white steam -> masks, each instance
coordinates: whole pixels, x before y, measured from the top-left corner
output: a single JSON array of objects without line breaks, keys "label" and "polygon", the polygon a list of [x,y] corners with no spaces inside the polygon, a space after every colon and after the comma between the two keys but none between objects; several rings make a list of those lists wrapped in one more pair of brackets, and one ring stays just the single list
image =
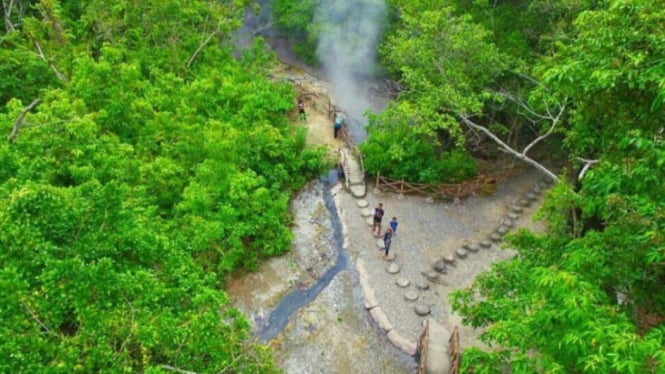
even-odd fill
[{"label": "white steam", "polygon": [[335,104],[340,107],[348,114],[364,123],[364,113],[369,109],[373,109],[368,82],[374,73],[378,39],[380,34],[380,29],[386,8],[383,0],[320,0],[315,17],[315,23],[322,26],[319,36],[319,43],[317,49],[317,56],[323,64],[323,68],[332,86],[332,95],[335,99]]}]

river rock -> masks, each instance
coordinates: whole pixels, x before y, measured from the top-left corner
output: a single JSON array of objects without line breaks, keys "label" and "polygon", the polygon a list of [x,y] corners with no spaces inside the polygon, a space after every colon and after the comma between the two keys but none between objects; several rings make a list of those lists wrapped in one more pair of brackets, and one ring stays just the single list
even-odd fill
[{"label": "river rock", "polygon": [[379,249],[383,249],[385,248],[385,244],[383,240],[384,239],[380,239],[378,240],[377,241],[377,246]]},{"label": "river rock", "polygon": [[465,241],[462,245],[463,248],[465,249],[469,249],[470,243]]},{"label": "river rock", "polygon": [[517,205],[521,206],[522,207],[528,207],[530,206],[530,202],[528,200],[524,199],[519,199],[517,203]]},{"label": "river rock", "polygon": [[366,217],[373,216],[373,210],[369,208],[362,208],[360,212],[363,217]]},{"label": "river rock", "polygon": [[444,255],[442,259],[443,259],[443,261],[449,264],[454,264],[455,262],[455,258],[453,254],[447,253],[449,254]]},{"label": "river rock", "polygon": [[497,243],[501,241],[502,241],[502,236],[499,234],[495,232],[493,232],[489,237],[489,239],[493,242]]},{"label": "river rock", "polygon": [[516,213],[522,213],[523,209],[521,206],[516,205],[512,205],[510,208],[511,212]]},{"label": "river rock", "polygon": [[403,277],[398,277],[396,281],[396,285],[401,288],[405,288],[409,286],[412,283],[407,278]]},{"label": "river rock", "polygon": [[502,236],[506,234],[510,231],[510,227],[504,226],[506,225],[502,225],[496,228],[495,232]]},{"label": "river rock", "polygon": [[531,192],[530,192],[526,194],[526,199],[531,202],[534,202],[538,197],[537,195]]},{"label": "river rock", "polygon": [[439,276],[436,272],[432,271],[426,271],[421,273],[427,280],[436,282],[437,281],[439,280]]},{"label": "river rock", "polygon": [[428,283],[424,281],[420,280],[417,280],[415,284],[416,288],[420,290],[428,290],[430,287]]},{"label": "river rock", "polygon": [[391,263],[386,269],[388,273],[392,274],[396,274],[400,272],[400,268],[398,264],[394,263]]},{"label": "river rock", "polygon": [[446,266],[444,261],[442,260],[438,260],[432,266],[435,271],[439,273],[444,274],[446,273]]},{"label": "river rock", "polygon": [[459,248],[455,250],[455,254],[461,259],[463,259],[467,257],[468,253],[465,249],[461,248]]},{"label": "river rock", "polygon": [[491,247],[491,245],[492,245],[490,241],[486,239],[484,239],[480,241],[479,244],[482,248],[486,248],[486,249]]},{"label": "river rock", "polygon": [[414,310],[417,315],[421,316],[425,316],[430,314],[430,308],[428,305],[420,303],[419,303],[414,306]]},{"label": "river rock", "polygon": [[387,333],[388,338],[394,346],[406,353],[410,355],[415,355],[417,351],[417,345],[415,341],[412,341],[405,338],[395,330],[392,330]]},{"label": "river rock", "polygon": [[507,216],[504,216],[501,220],[501,225],[509,227],[513,227],[514,225],[514,220],[511,218]]},{"label": "river rock", "polygon": [[376,307],[372,309],[371,308],[370,313],[371,315],[375,321],[380,327],[386,331],[390,331],[394,328],[393,324],[389,321],[387,317],[383,311],[381,307]]},{"label": "river rock", "polygon": [[478,244],[473,243],[469,245],[468,248],[469,251],[476,252],[480,249],[478,245]]},{"label": "river rock", "polygon": [[369,206],[369,204],[367,200],[363,199],[360,199],[356,201],[357,205],[357,206],[361,208],[365,208]]},{"label": "river rock", "polygon": [[408,301],[415,301],[417,300],[419,296],[417,292],[412,290],[408,291],[404,294],[404,299]]},{"label": "river rock", "polygon": [[505,215],[509,218],[510,218],[514,221],[518,219],[519,218],[519,214],[518,214],[514,212],[510,212]]}]

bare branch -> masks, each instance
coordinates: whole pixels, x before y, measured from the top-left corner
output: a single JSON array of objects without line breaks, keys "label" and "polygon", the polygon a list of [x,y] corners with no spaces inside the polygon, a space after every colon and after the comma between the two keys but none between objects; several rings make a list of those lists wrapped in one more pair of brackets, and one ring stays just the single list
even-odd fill
[{"label": "bare branch", "polygon": [[[566,104],[559,105],[559,111],[555,117],[550,117],[551,124],[547,132],[541,135],[534,140],[528,145],[524,148],[523,153],[525,154],[535,145],[539,142],[547,137],[552,133],[559,122],[566,108]],[[548,112],[549,114],[549,109]]]},{"label": "bare branch", "polygon": [[21,113],[17,119],[9,136],[8,137],[7,142],[12,143],[17,135],[19,130],[23,124],[25,117],[29,111],[35,107],[41,102],[41,98],[37,98],[27,106]]},{"label": "bare branch", "polygon": [[202,41],[202,42],[197,48],[189,59],[186,65],[186,68],[189,69],[191,65],[198,55],[212,39],[214,36],[218,34],[220,29],[220,25],[218,24],[216,28],[212,33],[208,35],[206,39]]},{"label": "bare branch", "polygon": [[33,320],[39,324],[46,334],[52,335],[58,337],[60,337],[60,335],[56,333],[53,332],[44,322],[40,320],[34,310],[27,305],[27,304],[22,301],[21,300],[21,305],[25,308],[30,315]]},{"label": "bare branch", "polygon": [[49,60],[44,53],[42,48],[39,43],[35,40],[32,41],[35,45],[38,51],[37,55],[44,61],[48,64],[49,67],[53,70],[56,75],[57,78],[65,82],[69,80],[57,69],[57,68],[53,63],[49,61]]},{"label": "bare branch", "polygon": [[555,173],[554,173],[541,164],[530,158],[531,157],[526,156],[524,152],[519,152],[515,150],[504,142],[501,139],[486,128],[482,126],[475,123],[469,119],[467,115],[462,114],[460,117],[463,122],[468,126],[482,132],[489,137],[501,147],[502,149],[527,163],[533,166],[542,172],[554,181],[558,181],[558,178]]},{"label": "bare branch", "polygon": [[161,368],[165,370],[177,372],[183,374],[198,374],[197,372],[185,370],[173,366],[162,364],[164,365],[160,365]]},{"label": "bare branch", "polygon": [[585,174],[591,166],[599,162],[599,160],[592,160],[584,159],[579,157],[576,159],[584,163],[584,165],[582,169],[578,175],[578,180],[582,180]]}]

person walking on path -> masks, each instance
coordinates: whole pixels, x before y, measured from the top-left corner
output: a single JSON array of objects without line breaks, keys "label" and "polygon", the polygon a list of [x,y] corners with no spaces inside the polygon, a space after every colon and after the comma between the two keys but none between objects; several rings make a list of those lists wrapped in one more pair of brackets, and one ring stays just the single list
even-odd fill
[{"label": "person walking on path", "polygon": [[384,245],[384,253],[383,257],[386,258],[388,257],[392,239],[392,235],[393,231],[390,227],[387,227],[383,237]]},{"label": "person walking on path", "polygon": [[389,224],[389,225],[392,230],[393,234],[396,234],[397,229],[398,225],[398,222],[396,217],[392,217],[392,219]]},{"label": "person walking on path", "polygon": [[373,221],[372,232],[373,234],[376,229],[376,236],[380,236],[381,234],[381,224],[382,218],[384,214],[383,204],[382,203],[378,203],[378,205],[374,208]]},{"label": "person walking on path", "polygon": [[299,98],[298,102],[299,120],[306,120],[305,106],[303,100]]},{"label": "person walking on path", "polygon": [[343,118],[335,113],[334,118],[334,138],[336,139],[338,136],[339,132],[341,129],[343,125]]}]

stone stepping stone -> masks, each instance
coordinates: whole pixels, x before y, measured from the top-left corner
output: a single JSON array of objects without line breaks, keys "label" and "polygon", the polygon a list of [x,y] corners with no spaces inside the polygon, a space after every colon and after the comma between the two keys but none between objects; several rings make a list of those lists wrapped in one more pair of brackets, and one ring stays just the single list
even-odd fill
[{"label": "stone stepping stone", "polygon": [[430,287],[428,283],[424,281],[420,280],[418,281],[416,281],[415,285],[417,289],[422,290],[428,290]]},{"label": "stone stepping stone", "polygon": [[527,192],[526,198],[528,201],[533,202],[537,200],[538,198],[539,197],[535,194],[531,192],[529,192],[528,194]]},{"label": "stone stepping stone", "polygon": [[511,218],[506,216],[501,219],[501,225],[508,227],[513,227],[514,225],[514,220]]},{"label": "stone stepping stone", "polygon": [[523,209],[521,206],[516,205],[512,205],[510,208],[511,212],[516,213],[522,213]]},{"label": "stone stepping stone", "polygon": [[394,261],[396,258],[396,254],[394,252],[390,252],[392,253],[389,253],[387,257],[385,257],[385,261],[386,260],[390,262]]},{"label": "stone stepping stone", "polygon": [[449,253],[449,254],[444,255],[443,260],[445,262],[449,264],[453,264],[455,263],[455,259],[454,255]]},{"label": "stone stepping stone", "polygon": [[463,248],[465,249],[469,249],[470,243],[468,242],[464,242],[462,245]]},{"label": "stone stepping stone", "polygon": [[459,248],[455,250],[455,254],[461,259],[463,259],[467,257],[468,253],[465,249],[461,248]]},{"label": "stone stepping stone", "polygon": [[519,218],[519,214],[518,214],[514,212],[509,212],[506,216],[514,221],[518,219]]},{"label": "stone stepping stone", "polygon": [[373,227],[373,217],[368,217],[366,220],[366,224],[371,227],[372,225]]},{"label": "stone stepping stone", "polygon": [[396,285],[401,288],[405,288],[409,286],[412,283],[407,278],[403,277],[398,277],[396,281]]},{"label": "stone stepping stone", "polygon": [[486,249],[491,247],[492,243],[488,240],[486,239],[484,239],[480,241],[479,244],[482,248],[486,248]]},{"label": "stone stepping stone", "polygon": [[365,208],[361,209],[361,214],[364,218],[365,217],[373,216],[373,210],[369,208]]},{"label": "stone stepping stone", "polygon": [[541,186],[537,183],[532,186],[531,191],[532,192],[536,194],[538,194],[542,192],[542,190]]},{"label": "stone stepping stone", "polygon": [[417,292],[413,290],[409,290],[411,291],[407,291],[404,295],[404,299],[408,301],[415,301],[417,300],[419,296]]},{"label": "stone stepping stone", "polygon": [[391,263],[386,270],[387,270],[388,273],[392,274],[396,274],[400,272],[400,266],[395,263]]},{"label": "stone stepping stone", "polygon": [[489,238],[491,241],[497,243],[502,241],[502,236],[499,234],[495,232],[491,234]]},{"label": "stone stepping stone", "polygon": [[478,252],[478,251],[480,248],[478,244],[473,243],[468,246],[468,250],[474,252]]},{"label": "stone stepping stone", "polygon": [[521,206],[522,207],[528,207],[532,204],[526,199],[520,199],[519,201],[518,199],[517,205]]},{"label": "stone stepping stone", "polygon": [[430,308],[428,305],[420,303],[419,303],[414,306],[414,311],[417,315],[421,316],[425,316],[430,314]]},{"label": "stone stepping stone", "polygon": [[361,208],[365,208],[369,206],[369,204],[367,200],[363,199],[360,199],[356,201],[357,205],[357,206]]},{"label": "stone stepping stone", "polygon": [[432,271],[428,271],[420,273],[429,281],[431,281],[435,282],[439,280],[439,276],[436,272]]},{"label": "stone stepping stone", "polygon": [[441,274],[446,274],[446,266],[444,261],[442,260],[438,260],[432,266],[435,271]]},{"label": "stone stepping stone", "polygon": [[383,240],[384,239],[378,239],[376,243],[378,248],[380,249],[384,249],[385,248],[385,244]]},{"label": "stone stepping stone", "polygon": [[495,232],[502,236],[506,234],[510,231],[510,227],[509,227],[502,225],[495,230]]}]

